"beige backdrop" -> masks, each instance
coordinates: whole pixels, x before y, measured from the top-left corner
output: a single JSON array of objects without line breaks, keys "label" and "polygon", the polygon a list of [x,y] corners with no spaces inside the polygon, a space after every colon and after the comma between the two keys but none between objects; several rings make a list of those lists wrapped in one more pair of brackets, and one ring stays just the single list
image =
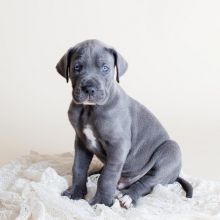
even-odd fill
[{"label": "beige backdrop", "polygon": [[188,0],[160,0],[156,1],[148,0],[88,0],[72,1],[60,0],[37,0],[5,1],[1,0],[0,5],[0,75],[0,159],[2,163],[33,150],[43,153],[59,153],[73,150],[74,132],[68,121],[67,112],[71,97],[71,89],[70,84],[66,84],[65,80],[56,73],[55,68],[56,63],[69,47],[83,40],[91,38],[97,38],[117,48],[129,62],[129,68],[127,73],[121,80],[121,86],[132,96],[147,106],[160,120],[167,129],[171,137],[181,145],[183,154],[183,169],[185,173],[206,178],[220,179],[220,76],[220,1]]}]

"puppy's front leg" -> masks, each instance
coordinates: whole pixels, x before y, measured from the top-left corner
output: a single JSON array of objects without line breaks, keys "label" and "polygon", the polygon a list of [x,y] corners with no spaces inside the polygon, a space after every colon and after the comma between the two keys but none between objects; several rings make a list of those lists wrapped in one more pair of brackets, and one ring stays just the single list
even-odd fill
[{"label": "puppy's front leg", "polygon": [[104,204],[108,206],[112,205],[114,201],[114,196],[121,173],[123,167],[128,153],[130,148],[129,146],[130,146],[128,141],[121,141],[121,142],[116,145],[117,146],[111,146],[113,145],[108,146],[107,153],[106,162],[103,169],[98,181],[97,187],[97,191],[94,197],[90,202],[91,206],[97,203]]},{"label": "puppy's front leg", "polygon": [[83,143],[82,142],[76,134],[75,143],[75,154],[74,161],[72,169],[72,187],[71,187],[62,193],[63,196],[67,196],[71,199],[72,199],[76,200],[81,199],[87,194],[87,190],[86,186],[88,169],[93,156],[93,154],[87,150]]}]

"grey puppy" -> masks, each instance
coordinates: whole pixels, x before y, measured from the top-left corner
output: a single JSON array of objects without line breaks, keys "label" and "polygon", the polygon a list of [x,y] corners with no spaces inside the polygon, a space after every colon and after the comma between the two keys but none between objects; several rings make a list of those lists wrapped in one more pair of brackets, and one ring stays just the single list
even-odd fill
[{"label": "grey puppy", "polygon": [[[192,186],[186,181],[179,176],[181,168],[181,152],[177,143],[170,139],[167,133],[155,116],[144,106],[126,94],[124,90],[118,85],[119,79],[127,70],[127,63],[123,57],[114,49],[97,40],[88,40],[78,44],[74,47],[69,49],[65,55],[61,58],[56,67],[57,71],[68,81],[70,78],[72,85],[72,101],[69,108],[68,115],[71,123],[75,130],[76,135],[75,140],[75,156],[72,171],[73,179],[72,186],[63,193],[63,195],[75,200],[83,198],[87,193],[86,185],[89,166],[94,154],[103,162],[104,166],[98,181],[97,190],[94,198],[89,202],[92,205],[99,203],[109,206],[113,204],[117,189],[120,191],[118,198],[123,207],[128,208],[135,203],[140,197],[150,193],[155,185],[160,184],[168,184],[178,180],[186,192],[186,197],[192,197]],[[115,68],[116,70],[116,81],[114,78]]]}]

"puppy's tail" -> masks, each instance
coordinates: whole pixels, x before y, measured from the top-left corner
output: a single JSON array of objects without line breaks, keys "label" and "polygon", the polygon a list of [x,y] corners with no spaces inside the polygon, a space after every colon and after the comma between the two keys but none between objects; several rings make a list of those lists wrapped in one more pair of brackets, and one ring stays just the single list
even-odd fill
[{"label": "puppy's tail", "polygon": [[179,176],[176,180],[179,184],[180,182],[181,187],[182,186],[186,193],[186,197],[188,198],[192,198],[193,194],[193,188],[191,184],[182,178],[180,177]]}]

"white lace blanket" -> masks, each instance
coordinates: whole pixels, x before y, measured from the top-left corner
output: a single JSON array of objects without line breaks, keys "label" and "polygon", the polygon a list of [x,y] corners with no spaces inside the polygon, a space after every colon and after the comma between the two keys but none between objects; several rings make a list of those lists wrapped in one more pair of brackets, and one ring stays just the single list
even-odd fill
[{"label": "white lace blanket", "polygon": [[[193,199],[186,199],[183,191],[181,187],[178,183],[166,186],[157,185],[151,194],[140,199],[136,208],[132,208],[128,210],[121,208],[118,201],[110,208],[103,205],[97,205],[91,208],[85,200],[73,201],[65,197],[61,197],[60,193],[67,188],[71,178],[72,154],[68,153],[59,155],[41,155],[35,152],[31,152],[30,155],[11,162],[5,165],[0,168],[0,220],[48,220],[52,219],[57,220],[75,219],[80,220],[101,219],[109,220],[107,219],[119,220],[123,219],[130,220],[139,220],[143,219],[150,220],[183,220],[187,219],[194,220],[220,220],[220,181],[210,181],[189,177],[186,179],[191,182],[194,188],[194,195]],[[96,182],[98,175],[93,175],[88,182],[88,198],[91,198],[96,189]]]}]

